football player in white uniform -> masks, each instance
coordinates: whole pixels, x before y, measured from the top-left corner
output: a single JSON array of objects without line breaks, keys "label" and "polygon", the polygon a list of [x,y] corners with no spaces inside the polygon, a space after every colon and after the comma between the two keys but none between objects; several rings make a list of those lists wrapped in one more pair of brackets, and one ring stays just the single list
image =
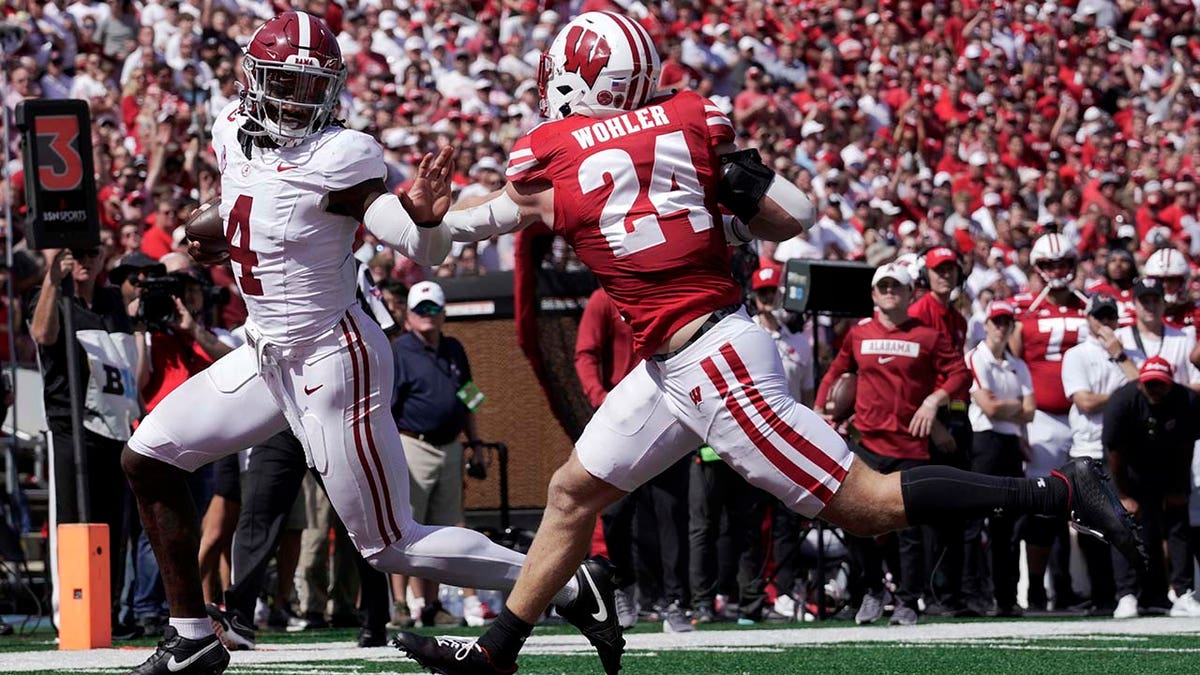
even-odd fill
[{"label": "football player in white uniform", "polygon": [[[213,127],[213,146],[222,176],[221,216],[228,245],[192,246],[204,258],[228,256],[248,308],[247,343],[179,387],[146,417],[128,443],[122,461],[160,567],[170,609],[170,625],[156,653],[132,672],[139,674],[222,673],[230,657],[213,631],[216,627],[227,645],[238,646],[238,619],[215,609],[206,614],[197,564],[199,523],[184,483],[184,474],[290,427],[303,444],[309,466],[321,475],[330,499],[358,549],[374,567],[468,587],[508,589],[516,582],[524,557],[469,529],[424,526],[413,522],[409,502],[409,481],[401,440],[390,411],[393,383],[392,353],[384,333],[355,301],[355,262],[350,250],[358,223],[408,257],[426,266],[440,262],[450,250],[450,235],[441,221],[450,204],[451,150],[423,157],[410,192],[397,197],[385,188],[382,149],[373,138],[337,125],[333,113],[347,73],[335,37],[322,20],[291,10],[262,24],[245,50],[244,66],[249,84],[242,97],[222,110]],[[565,615],[585,632],[603,627],[590,615],[601,601],[594,568],[583,567],[587,591],[574,579],[557,597]],[[585,611],[569,612],[577,594]]]}]

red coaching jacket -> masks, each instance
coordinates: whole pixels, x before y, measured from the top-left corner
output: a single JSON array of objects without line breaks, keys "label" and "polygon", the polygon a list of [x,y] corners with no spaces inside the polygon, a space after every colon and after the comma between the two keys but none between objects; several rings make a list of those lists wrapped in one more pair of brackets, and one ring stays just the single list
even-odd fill
[{"label": "red coaching jacket", "polygon": [[863,446],[872,452],[885,457],[908,459],[928,459],[928,439],[915,437],[908,430],[909,422],[926,397],[939,388],[949,393],[969,388],[971,375],[965,364],[963,354],[955,350],[947,336],[911,318],[893,330],[886,329],[877,318],[865,319],[850,329],[837,355],[822,380],[816,398],[816,410],[822,409],[831,384],[845,372],[858,374],[854,424],[861,434]]},{"label": "red coaching jacket", "polygon": [[[953,305],[941,303],[932,293],[927,293],[911,305],[908,313],[910,317],[948,337],[952,348],[959,354],[965,354],[966,337],[968,326],[966,318]],[[958,389],[946,388],[952,401],[969,402],[970,378]],[[943,378],[939,377],[938,386],[944,385]]]}]

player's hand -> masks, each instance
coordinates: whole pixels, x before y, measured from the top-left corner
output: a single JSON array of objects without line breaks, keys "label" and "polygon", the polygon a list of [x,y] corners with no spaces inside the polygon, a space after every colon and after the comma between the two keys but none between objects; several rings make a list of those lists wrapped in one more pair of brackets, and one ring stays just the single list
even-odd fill
[{"label": "player's hand", "polygon": [[173,328],[181,333],[192,334],[198,325],[191,313],[178,297],[173,297],[176,310],[176,316],[175,321],[171,324]]},{"label": "player's hand", "polygon": [[399,195],[403,206],[416,223],[436,223],[441,221],[451,205],[451,180],[454,150],[448,146],[443,148],[435,155],[425,154],[415,172],[413,183],[408,191]]},{"label": "player's hand", "polygon": [[914,436],[921,438],[928,437],[931,431],[934,422],[936,418],[937,407],[927,400],[917,409],[909,424],[909,432]]},{"label": "player's hand", "polygon": [[1126,496],[1122,496],[1120,499],[1122,505],[1129,514],[1133,516],[1137,515],[1139,511],[1139,503],[1133,498]]},{"label": "player's hand", "polygon": [[76,262],[68,248],[60,249],[49,249],[43,252],[48,262],[46,272],[49,283],[53,285],[58,285],[66,278],[71,275]]},{"label": "player's hand", "polygon": [[222,264],[229,259],[228,247],[217,249],[206,247],[198,241],[189,240],[187,246],[187,254],[197,263],[203,265],[217,265]]}]

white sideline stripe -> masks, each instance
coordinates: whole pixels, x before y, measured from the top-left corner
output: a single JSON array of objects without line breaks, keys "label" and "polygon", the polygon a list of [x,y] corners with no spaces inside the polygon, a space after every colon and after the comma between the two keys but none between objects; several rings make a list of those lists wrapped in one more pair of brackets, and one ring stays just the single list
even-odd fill
[{"label": "white sideline stripe", "polygon": [[[739,651],[751,648],[785,649],[791,647],[845,643],[890,643],[899,648],[981,648],[985,641],[996,648],[1035,651],[1103,651],[1182,653],[1200,652],[1200,648],[1155,648],[1138,646],[1138,636],[1189,635],[1200,638],[1200,619],[1150,617],[1124,620],[1105,619],[1061,621],[989,621],[949,624],[922,624],[902,629],[878,626],[825,628],[813,627],[755,630],[697,631],[683,634],[641,633],[626,635],[628,656],[635,658],[674,650]],[[58,671],[130,668],[151,655],[151,648],[139,649],[107,649],[63,652],[57,651],[5,652],[0,659],[0,670],[7,673],[53,670]],[[289,646],[265,646],[256,651],[233,652],[230,665],[287,664],[299,665],[333,661],[403,662],[392,647],[361,649],[350,641]],[[585,639],[579,635],[532,636],[525,645],[523,654],[595,654]],[[1033,639],[1095,639],[1103,645],[1035,645],[1024,642]],[[1016,642],[999,642],[1006,638]]]}]

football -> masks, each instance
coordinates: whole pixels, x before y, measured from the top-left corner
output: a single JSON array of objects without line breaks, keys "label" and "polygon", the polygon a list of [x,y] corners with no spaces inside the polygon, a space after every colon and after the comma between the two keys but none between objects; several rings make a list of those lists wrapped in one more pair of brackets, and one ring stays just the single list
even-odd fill
[{"label": "football", "polygon": [[857,382],[857,375],[853,373],[843,373],[831,386],[825,402],[825,413],[831,416],[835,422],[841,422],[849,418],[854,412]]},{"label": "football", "polygon": [[191,214],[183,225],[188,241],[194,243],[189,248],[189,252],[196,261],[202,264],[215,264],[223,262],[228,256],[228,244],[218,206],[220,198],[216,197],[202,204]]}]

